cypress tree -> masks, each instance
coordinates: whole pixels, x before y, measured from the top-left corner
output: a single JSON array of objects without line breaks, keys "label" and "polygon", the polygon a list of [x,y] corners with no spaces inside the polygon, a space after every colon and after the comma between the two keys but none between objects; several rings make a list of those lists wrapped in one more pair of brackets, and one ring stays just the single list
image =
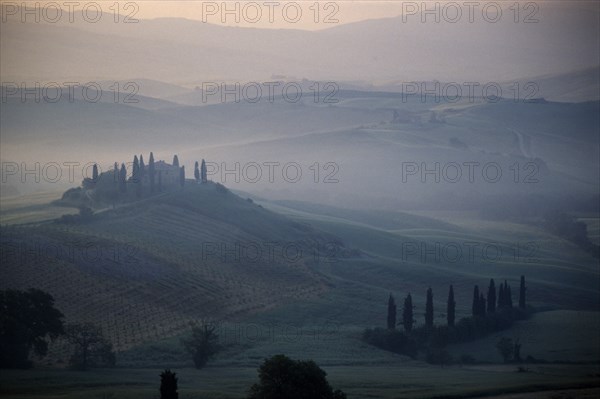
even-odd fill
[{"label": "cypress tree", "polygon": [[126,182],[126,178],[127,174],[125,164],[123,163],[122,162],[119,177],[119,188],[120,192],[125,193],[127,190]]},{"label": "cypress tree", "polygon": [[524,309],[526,308],[526,293],[525,278],[523,274],[521,277],[520,283],[519,298],[519,308]]},{"label": "cypress tree", "polygon": [[143,155],[140,155],[139,162],[139,171],[140,179],[143,179],[144,175],[145,177],[146,169],[145,164],[143,159]]},{"label": "cypress tree", "polygon": [[453,287],[454,286],[450,285],[447,303],[447,324],[449,327],[453,327],[455,322],[455,307],[456,303],[455,303]]},{"label": "cypress tree", "polygon": [[409,293],[405,299],[404,303],[403,312],[403,325],[406,332],[410,332],[412,329],[414,321],[413,318],[413,310],[412,299],[410,293]]},{"label": "cypress tree", "polygon": [[134,185],[135,189],[136,197],[139,198],[141,197],[141,184],[140,171],[139,162],[137,156],[134,156],[133,168],[132,177],[132,181]]},{"label": "cypress tree", "polygon": [[93,174],[92,179],[93,183],[97,183],[98,179],[98,169],[97,164],[94,164],[93,167]]},{"label": "cypress tree", "polygon": [[195,162],[194,171],[194,176],[197,184],[198,182],[199,184],[200,178],[199,164],[198,161]]},{"label": "cypress tree", "polygon": [[477,285],[475,285],[474,289],[472,307],[472,316],[475,317],[480,315],[480,297],[479,290]]},{"label": "cypress tree", "polygon": [[205,161],[206,160],[202,159],[201,166],[201,179],[202,183],[206,183],[207,181],[207,171]]},{"label": "cypress tree", "polygon": [[425,324],[427,328],[432,328],[433,326],[433,300],[432,289],[428,287],[426,301],[425,323]]},{"label": "cypress tree", "polygon": [[150,189],[151,193],[154,193],[155,187],[155,166],[153,153],[151,151],[149,159],[148,171],[150,180]]},{"label": "cypress tree", "polygon": [[176,374],[167,369],[160,375],[161,379],[160,392],[160,399],[178,399],[178,377],[177,379]]},{"label": "cypress tree", "polygon": [[512,308],[513,306],[512,296],[511,291],[510,285],[506,285],[505,288],[505,295],[506,307],[508,308]]},{"label": "cypress tree", "polygon": [[495,284],[493,279],[491,279],[490,282],[488,290],[487,301],[487,309],[488,313],[494,313],[496,308],[496,291]]},{"label": "cypress tree", "polygon": [[176,155],[174,155],[173,160],[173,166],[179,167],[179,163],[178,156]]},{"label": "cypress tree", "polygon": [[133,183],[137,183],[139,180],[139,162],[137,156],[138,155],[134,155],[133,164],[132,177],[131,179]]},{"label": "cypress tree", "polygon": [[504,296],[505,292],[505,288],[503,283],[501,283],[498,293],[498,308],[503,308],[505,305],[504,300],[505,300]]},{"label": "cypress tree", "polygon": [[483,295],[484,294],[480,294],[479,303],[479,316],[480,316],[484,317],[486,314],[486,301]]},{"label": "cypress tree", "polygon": [[118,163],[116,161],[114,164],[113,175],[113,179],[115,184],[119,182],[119,176],[120,176]]},{"label": "cypress tree", "polygon": [[387,327],[389,329],[395,329],[396,325],[397,308],[393,296],[390,294],[388,301]]}]

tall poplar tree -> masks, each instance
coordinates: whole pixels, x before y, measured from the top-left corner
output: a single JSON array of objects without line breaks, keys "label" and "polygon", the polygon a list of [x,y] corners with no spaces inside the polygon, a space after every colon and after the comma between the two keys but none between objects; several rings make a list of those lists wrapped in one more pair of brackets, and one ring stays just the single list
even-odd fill
[{"label": "tall poplar tree", "polygon": [[455,322],[455,309],[456,303],[454,297],[453,285],[450,285],[447,303],[447,324],[449,327],[453,327]]},{"label": "tall poplar tree", "polygon": [[433,326],[434,313],[433,304],[433,296],[431,287],[429,287],[427,291],[426,302],[425,320],[425,324],[427,328],[432,328]]},{"label": "tall poplar tree", "polygon": [[390,329],[395,329],[396,325],[397,308],[395,302],[394,297],[390,294],[388,301],[387,323],[387,328]]},{"label": "tall poplar tree", "polygon": [[406,298],[405,298],[403,310],[403,324],[405,331],[410,332],[412,329],[414,321],[413,316],[413,311],[412,298],[410,294],[408,294]]}]

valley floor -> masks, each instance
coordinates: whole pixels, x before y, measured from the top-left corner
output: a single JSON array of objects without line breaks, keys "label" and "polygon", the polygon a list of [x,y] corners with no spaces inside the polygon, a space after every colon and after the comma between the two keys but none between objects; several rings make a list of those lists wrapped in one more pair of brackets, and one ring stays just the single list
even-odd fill
[{"label": "valley floor", "polygon": [[[593,397],[600,391],[599,365],[527,365],[529,372],[517,373],[515,365],[488,365],[439,367],[411,361],[406,361],[393,365],[342,365],[325,367],[331,386],[345,390],[349,398],[423,398],[494,397],[503,399]],[[159,369],[122,369],[118,368],[79,372],[57,369],[36,369],[27,371],[3,370],[0,379],[1,385],[0,394],[3,398],[24,399],[64,399],[87,398],[95,399],[122,398],[158,398]],[[243,398],[251,384],[257,380],[256,368],[240,368],[210,367],[203,370],[185,368],[176,370],[179,381],[180,399],[229,398]],[[30,390],[35,385],[35,391]]]}]

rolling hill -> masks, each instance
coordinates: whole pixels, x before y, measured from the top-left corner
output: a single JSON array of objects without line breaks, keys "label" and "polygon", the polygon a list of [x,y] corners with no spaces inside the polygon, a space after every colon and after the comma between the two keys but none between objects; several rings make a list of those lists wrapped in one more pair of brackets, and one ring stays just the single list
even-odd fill
[{"label": "rolling hill", "polygon": [[[119,350],[178,334],[187,329],[189,323],[209,316],[224,321],[251,320],[255,313],[277,322],[308,325],[332,319],[351,330],[366,325],[378,324],[381,301],[390,292],[419,292],[429,285],[442,294],[451,281],[457,291],[458,313],[463,316],[469,313],[472,285],[485,283],[490,277],[515,281],[525,272],[531,285],[532,304],[567,309],[594,309],[597,305],[597,261],[574,245],[532,226],[503,222],[483,222],[473,214],[442,220],[438,217],[395,212],[347,210],[313,204],[257,202],[243,199],[213,183],[198,185],[190,181],[183,189],[100,210],[87,222],[34,222],[22,225],[5,210],[2,232],[2,288],[38,287],[52,293],[69,320],[99,322]],[[466,247],[474,243],[477,250],[467,257]],[[440,294],[436,299],[436,306],[443,307],[444,296]],[[416,306],[421,306],[423,299],[418,293],[415,297]],[[493,249],[493,257],[482,251],[485,247]],[[457,257],[456,248],[464,251]]]},{"label": "rolling hill", "polygon": [[[255,103],[233,102],[191,107],[153,98],[145,107],[145,97],[137,104],[106,102],[91,103],[82,100],[34,103],[11,98],[3,105],[0,126],[3,133],[2,160],[17,159],[26,162],[97,162],[105,171],[117,159],[129,158],[128,148],[151,142],[165,153],[178,153],[190,171],[194,160],[206,159],[216,168],[210,178],[232,187],[275,199],[289,199],[292,194],[299,200],[362,208],[373,205],[387,209],[444,208],[460,209],[493,207],[498,200],[512,202],[514,207],[527,207],[533,201],[542,201],[549,207],[568,206],[578,210],[598,196],[599,169],[589,167],[600,162],[597,131],[600,127],[597,101],[575,103],[514,101],[508,98],[493,103],[480,98],[453,102],[417,95],[407,96],[401,93],[352,91],[339,90],[336,104],[315,103],[309,98],[293,104],[279,97],[272,102],[265,100]],[[273,179],[268,179],[268,168],[263,166],[255,182],[245,169],[251,162],[262,166],[269,162],[279,164]],[[288,163],[300,164],[302,175],[298,182],[288,183],[281,168]],[[60,151],[60,160],[47,156],[49,149]],[[19,185],[18,174],[8,177],[8,184]],[[423,174],[425,169],[437,169],[437,176]],[[221,172],[238,168],[238,172],[226,177]],[[472,174],[465,163],[477,165]],[[56,184],[73,183],[64,178]],[[156,148],[142,148],[146,153]],[[414,170],[408,175],[408,164]]]},{"label": "rolling hill", "polygon": [[286,302],[320,295],[330,287],[328,279],[313,266],[318,254],[326,250],[326,243],[340,242],[331,235],[317,231],[307,225],[289,220],[241,198],[211,183],[206,185],[189,184],[184,191],[166,193],[135,203],[101,211],[88,223],[48,222],[2,228],[2,271],[6,277],[2,279],[2,288],[39,287],[53,294],[59,307],[70,320],[99,322],[114,344],[120,350],[146,341],[179,333],[188,327],[188,322],[205,318],[223,319],[266,309]]},{"label": "rolling hill", "polygon": [[[274,34],[274,30],[219,26],[186,19],[162,18],[131,23],[113,23],[110,17],[98,23],[87,23],[77,14],[70,23],[66,15],[57,23],[22,23],[18,15],[10,15],[1,26],[3,53],[1,63],[4,79],[14,81],[56,81],[123,80],[134,76],[193,87],[209,80],[241,81],[264,80],[280,75],[319,80],[382,82],[394,80],[420,80],[505,81],[519,77],[561,73],[600,64],[596,54],[598,9],[596,3],[564,6],[553,2],[544,2],[536,15],[538,23],[515,23],[508,9],[498,23],[487,23],[479,14],[475,24],[463,17],[459,23],[422,23],[418,16],[405,22],[401,16],[339,25],[318,31],[283,29]],[[468,9],[461,12],[468,16]]]}]

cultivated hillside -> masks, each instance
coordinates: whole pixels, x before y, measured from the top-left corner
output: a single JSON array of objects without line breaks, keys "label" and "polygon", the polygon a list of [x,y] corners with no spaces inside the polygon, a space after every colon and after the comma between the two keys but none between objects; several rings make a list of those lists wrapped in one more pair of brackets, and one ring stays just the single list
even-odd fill
[{"label": "cultivated hillside", "polygon": [[190,182],[183,188],[131,203],[122,203],[82,220],[76,216],[50,222],[2,228],[2,288],[20,288],[37,287],[49,292],[55,297],[57,305],[70,321],[87,321],[99,323],[118,349],[122,349],[146,341],[177,334],[188,328],[188,322],[206,318],[224,320],[274,307],[290,301],[302,300],[323,294],[331,284],[318,270],[319,257],[328,252],[328,245],[343,246],[334,236],[320,232],[303,223],[294,222],[235,195],[223,187],[210,183],[200,185]]}]

